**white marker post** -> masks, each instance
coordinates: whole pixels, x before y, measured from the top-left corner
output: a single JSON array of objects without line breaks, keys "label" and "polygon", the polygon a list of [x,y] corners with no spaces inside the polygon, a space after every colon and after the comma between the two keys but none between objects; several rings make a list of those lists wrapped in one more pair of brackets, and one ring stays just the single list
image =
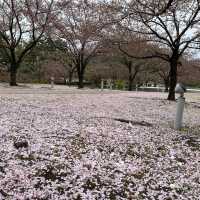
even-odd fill
[{"label": "white marker post", "polygon": [[55,88],[54,87],[54,77],[51,77],[51,89]]},{"label": "white marker post", "polygon": [[186,92],[186,87],[185,89],[184,85],[179,83],[179,85],[178,83],[175,89],[175,92],[180,94],[180,96],[177,101],[176,116],[175,123],[174,125],[176,130],[180,130],[182,127],[183,115],[185,100],[184,96],[184,92]]},{"label": "white marker post", "polygon": [[113,88],[113,84],[111,79],[110,84],[110,90],[114,89]]},{"label": "white marker post", "polygon": [[105,80],[101,79],[101,91],[103,91],[104,87],[104,81]]},{"label": "white marker post", "polygon": [[138,84],[136,84],[136,91],[138,91]]}]

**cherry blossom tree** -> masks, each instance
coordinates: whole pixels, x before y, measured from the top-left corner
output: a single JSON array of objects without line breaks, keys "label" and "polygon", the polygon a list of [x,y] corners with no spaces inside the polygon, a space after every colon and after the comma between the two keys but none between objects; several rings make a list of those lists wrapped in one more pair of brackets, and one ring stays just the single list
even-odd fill
[{"label": "cherry blossom tree", "polygon": [[13,86],[17,85],[16,75],[19,68],[23,60],[27,54],[31,52],[32,49],[36,46],[39,41],[44,35],[49,23],[53,20],[52,10],[53,4],[53,0],[1,0],[0,3],[0,49],[9,65],[10,77],[10,85]]},{"label": "cherry blossom tree", "polygon": [[[73,56],[68,52],[66,52],[66,49],[60,49],[60,46],[58,46],[54,45],[54,51],[51,56],[52,57],[50,58],[56,62],[61,64],[63,69],[64,84],[72,85],[73,77],[77,71],[76,67],[73,61]],[[56,68],[55,71],[57,70]],[[56,46],[57,48],[55,48]]]},{"label": "cherry blossom tree", "polygon": [[[149,7],[151,9],[153,7],[155,8],[155,12],[154,15],[161,15],[167,12],[167,10],[171,8],[175,2],[177,0],[136,0],[136,3],[140,6],[141,6],[147,10],[146,13],[149,14],[151,14],[148,11]],[[145,10],[144,11],[145,13]]]},{"label": "cherry blossom tree", "polygon": [[175,88],[177,81],[177,68],[180,58],[188,51],[199,47],[199,41],[200,33],[199,35],[200,17],[200,2],[197,0],[184,1],[176,0],[171,5],[164,14],[157,14],[156,4],[145,4],[146,1],[140,4],[136,4],[137,1],[132,1],[127,3],[125,8],[121,9],[131,14],[126,19],[129,23],[127,28],[136,34],[142,35],[148,43],[152,44],[153,43],[158,45],[162,48],[166,48],[168,53],[159,52],[156,50],[151,49],[151,52],[145,58],[159,58],[168,62],[170,66],[169,74],[170,78],[169,83],[169,89],[168,100],[175,100]]},{"label": "cherry blossom tree", "polygon": [[61,1],[57,3],[57,6],[60,10],[60,14],[54,24],[53,30],[51,36],[52,40],[60,40],[59,47],[57,42],[57,47],[61,50],[65,52],[67,57],[71,57],[71,59],[76,67],[77,75],[78,73],[79,82],[78,87],[83,89],[83,83],[85,71],[90,61],[98,52],[104,44],[104,31],[105,27],[109,24],[110,20],[107,16],[107,13],[103,4],[92,1],[77,0],[79,1]]},{"label": "cherry blossom tree", "polygon": [[124,56],[123,56],[121,60],[121,62],[128,70],[128,90],[131,91],[133,90],[133,83],[136,77],[141,70],[142,72],[142,67],[144,64],[143,62],[139,61],[138,60],[134,62],[134,60],[129,58],[130,57]]},{"label": "cherry blossom tree", "polygon": [[[129,91],[132,91],[134,81],[140,72],[147,71],[148,69],[149,63],[148,59],[146,62],[143,58],[146,58],[146,55],[147,49],[154,48],[155,48],[155,46],[149,45],[146,41],[146,40],[142,41],[140,37],[136,34],[129,30],[127,30],[126,26],[124,29],[123,25],[127,26],[124,24],[122,25],[118,23],[113,25],[111,30],[111,28],[109,28],[109,33],[107,37],[107,40],[110,45],[110,54],[116,54],[114,55],[118,57],[119,62],[128,70],[128,87]],[[135,55],[135,57],[133,56],[131,55]]]}]

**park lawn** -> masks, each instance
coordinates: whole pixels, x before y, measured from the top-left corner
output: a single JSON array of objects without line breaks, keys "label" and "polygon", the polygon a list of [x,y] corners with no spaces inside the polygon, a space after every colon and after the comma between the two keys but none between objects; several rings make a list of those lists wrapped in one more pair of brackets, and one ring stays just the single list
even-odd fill
[{"label": "park lawn", "polygon": [[128,92],[119,92],[111,93],[97,92],[93,94],[86,91],[85,93],[63,94],[0,94],[0,199],[38,200],[51,199],[85,199],[89,200],[98,199],[164,199],[168,200],[173,199],[200,199],[200,104],[197,100],[199,96],[186,103],[184,118],[184,128],[180,131],[174,131],[173,126],[175,111],[175,102],[165,101],[166,94],[162,93]]}]

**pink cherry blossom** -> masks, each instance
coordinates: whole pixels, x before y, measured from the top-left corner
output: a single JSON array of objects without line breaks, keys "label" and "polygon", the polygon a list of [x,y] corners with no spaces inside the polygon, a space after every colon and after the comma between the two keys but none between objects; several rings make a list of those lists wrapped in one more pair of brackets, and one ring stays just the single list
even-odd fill
[{"label": "pink cherry blossom", "polygon": [[[193,199],[200,199],[200,141],[199,136],[200,114],[199,94],[187,94],[184,118],[184,126],[182,131],[176,131],[172,128],[175,114],[176,103],[165,100],[167,94],[163,93],[130,92],[87,90],[77,90],[73,88],[64,90],[40,90],[37,95],[33,88],[29,94],[21,94],[16,92],[10,93],[5,89],[0,95],[0,199],[17,199],[21,200],[30,199],[90,199]],[[15,148],[13,142],[26,140],[29,148]],[[114,119],[123,119],[130,120],[130,123],[121,122]],[[148,122],[147,126],[140,124],[141,122]]]}]

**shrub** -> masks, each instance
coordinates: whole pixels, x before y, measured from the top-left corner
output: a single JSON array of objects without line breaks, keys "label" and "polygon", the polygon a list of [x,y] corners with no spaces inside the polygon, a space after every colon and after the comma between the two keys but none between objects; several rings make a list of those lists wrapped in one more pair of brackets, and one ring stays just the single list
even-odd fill
[{"label": "shrub", "polygon": [[115,83],[115,88],[120,90],[124,89],[125,85],[125,81],[123,80],[116,80]]}]

